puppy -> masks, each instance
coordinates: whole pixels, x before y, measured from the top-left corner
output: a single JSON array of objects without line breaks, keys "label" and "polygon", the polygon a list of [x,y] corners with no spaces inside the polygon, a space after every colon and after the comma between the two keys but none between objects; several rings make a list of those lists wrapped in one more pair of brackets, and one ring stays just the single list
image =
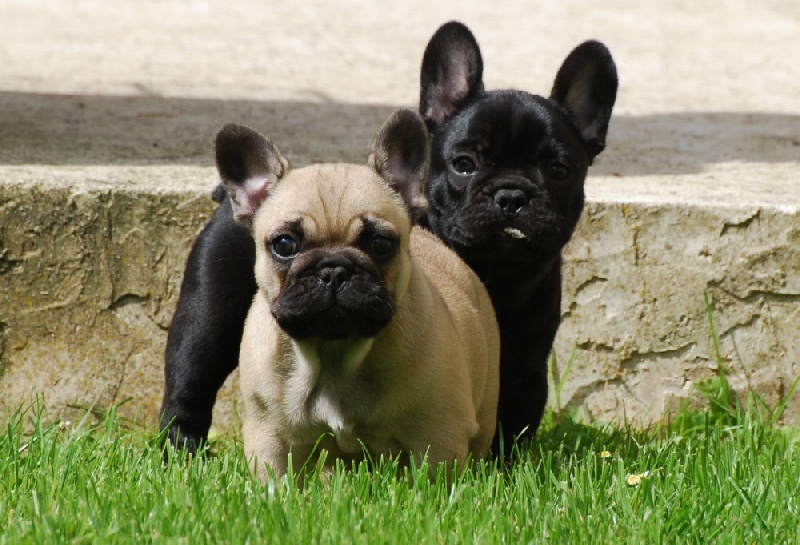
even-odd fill
[{"label": "puppy", "polygon": [[[570,237],[584,205],[583,182],[592,159],[602,151],[617,87],[616,68],[608,50],[599,42],[587,42],[577,47],[563,62],[549,99],[514,90],[486,92],[482,82],[483,65],[479,46],[468,28],[452,21],[439,28],[426,47],[421,68],[420,109],[432,136],[430,180],[426,189],[431,206],[419,219],[475,269],[489,290],[501,329],[501,387],[499,413],[503,442],[495,441],[495,452],[508,451],[515,436],[532,437],[538,426],[547,400],[547,360],[560,319],[561,277],[561,250]],[[245,317],[256,288],[252,273],[256,250],[246,229],[235,222],[227,197],[199,236],[189,256],[165,352],[165,388],[160,420],[171,442],[192,452],[207,438],[216,393],[237,364],[239,343]]]},{"label": "puppy", "polygon": [[549,99],[517,90],[485,91],[482,79],[483,63],[475,36],[462,24],[452,21],[439,28],[426,47],[421,68],[420,110],[431,133],[431,163],[428,187],[429,206],[427,221],[431,231],[457,252],[485,283],[494,304],[501,333],[501,382],[498,415],[503,442],[495,441],[495,449],[508,451],[514,438],[533,436],[540,422],[547,399],[547,361],[560,320],[561,282],[561,252],[573,233],[584,206],[584,181],[593,159],[603,150],[618,83],[614,61],[603,43],[588,41],[574,49],[559,68]]},{"label": "puppy", "polygon": [[450,250],[431,234],[412,224],[412,217],[425,211],[424,186],[428,168],[428,136],[422,119],[412,111],[399,110],[386,121],[375,137],[368,165],[324,164],[292,170],[272,142],[250,129],[236,125],[225,126],[216,137],[216,165],[231,199],[234,220],[250,228],[255,244],[255,279],[258,287],[244,326],[239,362],[245,411],[243,432],[245,452],[261,478],[286,474],[288,457],[314,464],[322,449],[327,451],[326,465],[338,458],[353,460],[368,454],[412,456],[419,462],[426,454],[432,466],[481,458],[488,452],[495,431],[499,373],[499,335],[490,299],[478,277]]}]

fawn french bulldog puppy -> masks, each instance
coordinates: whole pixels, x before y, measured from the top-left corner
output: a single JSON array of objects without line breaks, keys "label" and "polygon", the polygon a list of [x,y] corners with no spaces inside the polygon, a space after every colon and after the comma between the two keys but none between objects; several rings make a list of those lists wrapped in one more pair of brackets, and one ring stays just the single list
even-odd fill
[{"label": "fawn french bulldog puppy", "polygon": [[255,472],[263,479],[287,473],[287,457],[314,465],[321,448],[327,451],[326,465],[336,458],[355,460],[365,456],[396,455],[450,464],[486,456],[495,431],[499,370],[499,336],[491,302],[479,278],[437,238],[413,224],[412,218],[426,209],[424,190],[428,167],[428,137],[422,118],[409,110],[399,110],[388,119],[375,136],[368,165],[323,164],[292,170],[270,139],[237,124],[224,127],[215,138],[217,167],[231,200],[234,220],[249,228],[255,242],[255,278],[257,290],[245,322],[239,362],[245,414],[243,432],[245,450]]}]

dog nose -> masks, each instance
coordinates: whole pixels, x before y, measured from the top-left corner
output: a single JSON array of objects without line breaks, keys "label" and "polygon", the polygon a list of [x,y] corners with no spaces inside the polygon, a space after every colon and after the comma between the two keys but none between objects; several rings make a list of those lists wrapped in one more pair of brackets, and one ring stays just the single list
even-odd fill
[{"label": "dog nose", "polygon": [[323,259],[317,266],[317,275],[323,283],[335,290],[351,278],[353,271],[353,265],[349,260],[333,257]]},{"label": "dog nose", "polygon": [[517,212],[526,205],[528,199],[526,194],[523,190],[517,189],[502,188],[495,192],[494,197],[494,202],[505,212],[509,214],[513,214]]}]

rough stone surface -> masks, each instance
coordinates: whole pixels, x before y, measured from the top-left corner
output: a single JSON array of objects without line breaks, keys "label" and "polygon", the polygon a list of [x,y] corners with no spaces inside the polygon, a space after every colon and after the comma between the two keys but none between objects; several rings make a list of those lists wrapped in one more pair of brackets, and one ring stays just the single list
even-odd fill
[{"label": "rough stone surface", "polygon": [[[697,3],[669,0],[654,5],[611,0],[600,5],[576,0],[440,3],[414,1],[385,5],[357,0],[292,2],[175,0],[136,2],[0,0],[3,30],[0,41],[0,412],[13,410],[41,393],[52,418],[73,418],[78,407],[104,408],[127,401],[118,412],[152,424],[162,395],[163,348],[189,247],[214,206],[208,195],[216,182],[210,144],[215,130],[226,122],[242,122],[269,133],[295,165],[324,161],[363,161],[373,132],[395,106],[414,106],[418,96],[418,71],[424,45],[439,23],[456,17],[474,29],[484,54],[488,88],[515,87],[546,94],[559,64],[573,46],[590,37],[605,41],[616,59],[622,83],[606,149],[590,172],[587,208],[566,256],[563,322],[555,347],[557,380],[573,360],[558,402],[593,418],[650,423],[694,396],[692,386],[716,372],[717,361],[703,293],[709,296],[722,359],[739,391],[754,389],[772,404],[783,397],[800,372],[800,96],[796,91],[800,75],[800,4],[792,0]],[[225,433],[237,433],[235,375],[215,408],[215,426]],[[800,422],[800,393],[788,404],[787,421]]]},{"label": "rough stone surface", "polygon": [[[563,370],[574,349],[572,372],[561,396],[569,406],[581,406],[592,418],[646,424],[677,408],[681,400],[691,395],[693,384],[716,374],[719,362],[712,339],[712,330],[719,336],[721,362],[729,371],[733,386],[742,391],[752,388],[774,407],[800,375],[800,223],[797,212],[751,207],[687,206],[591,202],[566,258],[564,318],[555,349]],[[796,403],[789,412],[791,420],[799,422]],[[707,310],[704,293],[708,297],[711,313]]]},{"label": "rough stone surface", "polygon": [[0,280],[5,288],[0,293],[0,301],[3,344],[0,348],[0,395],[5,409],[17,408],[39,393],[58,416],[67,415],[69,406],[105,408],[133,397],[124,415],[152,418],[160,403],[159,363],[179,288],[183,263],[195,234],[212,209],[208,194],[146,192],[115,187],[94,187],[0,184]]}]

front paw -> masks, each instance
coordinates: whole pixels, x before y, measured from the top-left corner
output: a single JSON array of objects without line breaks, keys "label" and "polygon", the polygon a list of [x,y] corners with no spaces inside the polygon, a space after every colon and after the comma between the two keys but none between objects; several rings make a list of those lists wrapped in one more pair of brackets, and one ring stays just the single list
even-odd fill
[{"label": "front paw", "polygon": [[196,431],[191,426],[184,423],[180,423],[173,418],[167,419],[165,416],[162,420],[162,431],[166,431],[164,442],[164,460],[167,461],[170,455],[169,450],[172,449],[185,451],[188,455],[192,456],[203,452],[207,443],[207,434]]}]

